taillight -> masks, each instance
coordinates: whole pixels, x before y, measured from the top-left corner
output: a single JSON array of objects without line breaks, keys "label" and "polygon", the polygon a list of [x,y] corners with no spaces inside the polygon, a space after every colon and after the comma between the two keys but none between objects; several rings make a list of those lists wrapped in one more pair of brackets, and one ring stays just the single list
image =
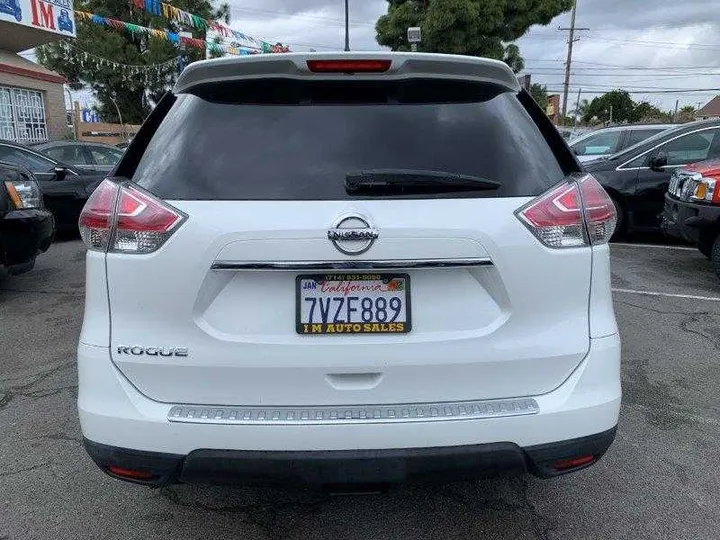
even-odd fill
[{"label": "taillight", "polygon": [[134,185],[130,184],[119,184],[105,179],[89,198],[80,215],[79,224],[81,236],[89,249],[101,251],[131,253],[150,253],[156,251],[172,234],[186,217],[179,211]]},{"label": "taillight", "polygon": [[391,60],[387,59],[358,59],[354,60],[348,59],[334,59],[332,60],[307,60],[307,64],[310,71],[317,73],[362,73],[385,72],[391,67]]},{"label": "taillight", "polygon": [[576,175],[569,178],[524,206],[516,212],[517,216],[544,245],[553,248],[567,248],[607,243],[614,232],[617,218],[613,202],[595,178],[590,175]]},{"label": "taillight", "polygon": [[113,224],[113,216],[119,185],[108,180],[104,180],[90,196],[81,212],[78,223],[81,237],[90,250],[107,251],[111,229]]}]

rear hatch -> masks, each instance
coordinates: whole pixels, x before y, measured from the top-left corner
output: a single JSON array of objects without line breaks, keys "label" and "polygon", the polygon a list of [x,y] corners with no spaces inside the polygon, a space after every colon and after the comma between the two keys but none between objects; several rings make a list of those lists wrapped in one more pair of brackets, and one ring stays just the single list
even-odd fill
[{"label": "rear hatch", "polygon": [[[387,73],[327,77],[309,73],[303,77],[197,81],[166,100],[135,141],[118,171],[184,216],[161,248],[149,254],[107,253],[107,272],[112,324],[112,361],[143,394],[162,402],[225,405],[324,405],[438,402],[538,395],[560,386],[587,353],[591,248],[551,249],[539,242],[515,212],[567,176],[509,80],[481,80],[430,73],[399,77],[397,56]],[[488,183],[479,189],[435,184],[454,183],[449,173]],[[347,185],[351,179],[371,179],[358,191]]]}]

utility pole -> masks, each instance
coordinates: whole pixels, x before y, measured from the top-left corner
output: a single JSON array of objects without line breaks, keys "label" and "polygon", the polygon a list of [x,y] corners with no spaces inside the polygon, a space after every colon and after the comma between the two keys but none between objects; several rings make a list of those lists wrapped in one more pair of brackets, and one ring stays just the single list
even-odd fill
[{"label": "utility pole", "polygon": [[559,31],[569,31],[568,48],[565,74],[564,87],[563,91],[562,116],[564,118],[566,117],[571,68],[573,45],[573,43],[578,40],[574,37],[576,31],[585,30],[589,30],[589,28],[575,28],[576,16],[577,0],[574,0],[571,16],[571,26],[568,28],[559,27]]},{"label": "utility pole", "polygon": [[349,30],[349,0],[345,0],[345,46],[344,51],[348,52],[350,51]]},{"label": "utility pole", "polygon": [[677,122],[678,109],[679,105],[679,98],[676,102],[673,117],[673,122]]},{"label": "utility pole", "polygon": [[579,113],[580,101],[582,89],[580,88],[578,91],[576,106],[575,112],[573,120],[573,126],[576,126]]}]

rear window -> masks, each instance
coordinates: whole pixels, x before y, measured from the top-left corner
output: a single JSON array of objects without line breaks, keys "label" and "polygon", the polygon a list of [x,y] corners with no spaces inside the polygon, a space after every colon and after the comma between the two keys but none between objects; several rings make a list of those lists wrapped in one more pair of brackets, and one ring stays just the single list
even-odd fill
[{"label": "rear window", "polygon": [[635,130],[631,131],[628,137],[625,147],[630,147],[635,145],[665,130],[667,128],[659,128],[655,129],[651,129]]},{"label": "rear window", "polygon": [[[379,198],[375,196],[347,194],[344,183],[347,173],[377,169],[405,169],[456,173],[501,182],[500,190],[433,194],[429,197],[505,197],[538,195],[563,178],[563,172],[545,139],[515,95],[493,86],[441,81],[415,81],[404,83],[306,83],[268,80],[253,83],[206,86],[193,94],[179,95],[148,144],[133,175],[134,181],[162,198],[180,200],[331,200]],[[404,196],[384,194],[383,198]]]}]

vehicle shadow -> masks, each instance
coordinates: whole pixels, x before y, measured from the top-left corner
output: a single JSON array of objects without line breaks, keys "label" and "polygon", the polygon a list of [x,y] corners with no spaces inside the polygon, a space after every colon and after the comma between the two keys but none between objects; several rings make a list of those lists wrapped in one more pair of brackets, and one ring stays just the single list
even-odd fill
[{"label": "vehicle shadow", "polygon": [[[293,538],[319,540],[389,538],[437,539],[477,537],[480,531],[492,531],[493,539],[546,538],[549,529],[555,528],[552,521],[540,516],[528,495],[531,484],[550,485],[526,476],[506,476],[481,479],[477,481],[400,487],[376,494],[340,494],[308,490],[290,490],[189,485],[177,485],[161,489],[159,495],[171,505],[181,507],[183,511],[174,515],[174,526],[181,525],[186,537],[226,538],[223,533],[229,523],[242,524],[251,529],[241,531],[244,538],[252,537],[252,532],[271,538]],[[201,520],[191,514],[199,511],[209,517]],[[183,515],[182,525],[176,521]]]},{"label": "vehicle shadow", "polygon": [[80,234],[77,228],[71,229],[65,229],[57,230],[54,239],[54,243],[59,243],[78,240],[80,239]]},{"label": "vehicle shadow", "polygon": [[634,233],[631,235],[627,235],[627,234],[617,238],[613,237],[611,244],[615,243],[632,244],[650,244],[676,246],[690,246],[691,244],[681,239],[664,235],[660,232],[646,232],[644,233]]}]

